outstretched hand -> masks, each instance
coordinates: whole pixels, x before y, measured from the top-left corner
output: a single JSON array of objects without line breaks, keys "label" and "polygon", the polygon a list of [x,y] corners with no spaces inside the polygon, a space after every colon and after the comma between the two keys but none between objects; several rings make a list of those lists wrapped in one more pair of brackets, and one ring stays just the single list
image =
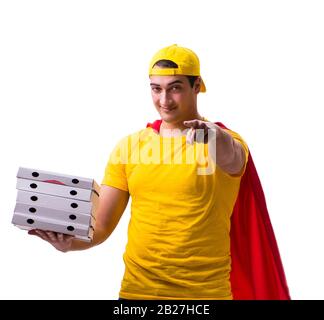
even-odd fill
[{"label": "outstretched hand", "polygon": [[222,129],[221,128],[215,124],[211,122],[204,121],[196,119],[188,121],[183,121],[184,125],[190,128],[186,136],[186,140],[188,144],[193,144],[194,141],[207,143],[212,138],[216,138],[217,132]]},{"label": "outstretched hand", "polygon": [[74,238],[74,236],[50,231],[45,231],[38,229],[35,229],[28,231],[28,234],[37,236],[38,237],[48,242],[54,247],[58,250],[62,252],[66,252],[70,250],[72,245],[72,242]]}]

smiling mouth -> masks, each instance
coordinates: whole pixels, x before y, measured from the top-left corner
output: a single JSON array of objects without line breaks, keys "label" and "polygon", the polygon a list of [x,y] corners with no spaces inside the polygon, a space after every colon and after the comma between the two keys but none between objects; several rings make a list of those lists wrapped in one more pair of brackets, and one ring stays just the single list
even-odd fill
[{"label": "smiling mouth", "polygon": [[176,109],[175,107],[173,108],[168,108],[160,107],[162,111],[163,110],[165,112],[170,112]]}]

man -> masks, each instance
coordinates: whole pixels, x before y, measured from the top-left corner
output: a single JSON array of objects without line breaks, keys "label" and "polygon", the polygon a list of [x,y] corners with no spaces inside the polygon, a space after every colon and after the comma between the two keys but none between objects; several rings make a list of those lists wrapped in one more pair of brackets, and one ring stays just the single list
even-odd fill
[{"label": "man", "polygon": [[[30,231],[30,234],[36,235],[49,242],[57,249],[63,251],[87,249],[105,241],[114,230],[131,196],[132,202],[127,247],[124,255],[125,271],[119,296],[124,299],[232,299],[234,289],[231,280],[231,246],[236,247],[231,242],[231,217],[239,195],[241,178],[244,174],[250,158],[247,145],[238,134],[208,120],[199,115],[197,104],[197,96],[199,92],[206,92],[206,87],[200,75],[199,59],[192,50],[173,45],[162,49],[155,54],[150,64],[149,71],[152,100],[161,118],[140,131],[127,137],[120,142],[112,153],[107,165],[101,189],[93,243],[85,243],[74,239],[70,236],[37,230]],[[251,296],[235,294],[235,298],[248,298]]]}]

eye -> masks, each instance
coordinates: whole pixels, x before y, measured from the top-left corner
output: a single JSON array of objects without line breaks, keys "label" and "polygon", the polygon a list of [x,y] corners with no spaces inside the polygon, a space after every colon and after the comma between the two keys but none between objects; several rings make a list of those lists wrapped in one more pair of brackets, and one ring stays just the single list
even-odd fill
[{"label": "eye", "polygon": [[172,92],[177,92],[181,91],[182,87],[181,89],[181,86],[173,86],[171,89]]},{"label": "eye", "polygon": [[154,93],[158,93],[162,90],[158,87],[151,87],[151,89]]}]

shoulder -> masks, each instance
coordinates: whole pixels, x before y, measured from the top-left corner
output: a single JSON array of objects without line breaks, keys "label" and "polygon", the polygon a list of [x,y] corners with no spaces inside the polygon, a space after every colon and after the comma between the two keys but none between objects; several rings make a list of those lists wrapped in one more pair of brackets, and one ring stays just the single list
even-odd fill
[{"label": "shoulder", "polygon": [[117,143],[117,147],[118,146],[129,143],[133,141],[134,142],[139,139],[140,140],[142,140],[150,136],[154,133],[154,130],[151,128],[146,128],[139,130],[121,138]]},{"label": "shoulder", "polygon": [[235,131],[225,128],[221,128],[228,133],[236,140],[238,140],[238,141],[243,143],[246,144],[245,140],[240,134]]}]

